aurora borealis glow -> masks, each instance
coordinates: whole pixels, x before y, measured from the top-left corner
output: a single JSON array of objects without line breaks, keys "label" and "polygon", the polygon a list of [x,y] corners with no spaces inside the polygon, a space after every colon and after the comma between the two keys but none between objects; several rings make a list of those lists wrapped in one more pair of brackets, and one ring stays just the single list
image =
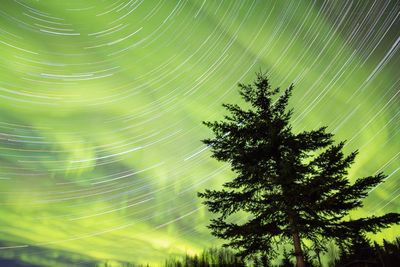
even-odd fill
[{"label": "aurora borealis glow", "polygon": [[[294,107],[293,125],[296,130],[311,129],[325,125],[336,134],[336,140],[347,140],[346,151],[361,150],[349,175],[354,178],[382,171],[389,176],[385,182],[370,192],[363,209],[353,214],[377,215],[387,212],[400,212],[400,34],[400,6],[398,1],[226,1],[63,0],[1,0],[0,5],[0,236],[0,257],[51,266],[51,254],[78,255],[100,261],[107,259],[116,261],[160,264],[168,255],[194,251],[217,244],[206,227],[210,216],[195,193],[207,187],[216,187],[229,178],[229,166],[215,162],[200,141],[212,134],[200,121],[222,119],[224,112],[220,104],[240,102],[236,84],[252,82],[256,70],[267,70],[274,86],[286,87],[293,82],[296,88],[290,104]],[[385,231],[380,235],[391,238],[399,234],[399,226]]]}]

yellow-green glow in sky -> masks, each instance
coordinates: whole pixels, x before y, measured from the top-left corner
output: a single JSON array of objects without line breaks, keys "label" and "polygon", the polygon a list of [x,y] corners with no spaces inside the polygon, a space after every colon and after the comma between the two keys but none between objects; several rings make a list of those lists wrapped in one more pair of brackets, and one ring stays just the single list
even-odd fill
[{"label": "yellow-green glow in sky", "polygon": [[[400,134],[399,27],[400,5],[394,1],[228,1],[38,0],[1,0],[0,8],[0,257],[53,267],[59,254],[76,262],[87,259],[158,264],[169,255],[196,251],[219,243],[209,233],[206,227],[210,216],[195,195],[197,191],[217,186],[230,177],[229,167],[210,159],[210,153],[199,141],[212,134],[200,121],[221,119],[224,113],[220,103],[241,103],[236,86],[238,82],[251,82],[255,72],[261,69],[268,72],[273,85],[284,87],[294,83],[296,88],[290,104],[294,109],[293,124],[295,131],[308,130],[325,125],[336,134],[336,141],[347,139],[346,152],[359,149],[360,153],[350,172],[350,179],[383,171],[388,175],[387,181],[371,191],[363,209],[356,211],[353,216],[400,212]],[[399,234],[399,228],[392,228],[382,233],[381,237],[392,237]]]}]

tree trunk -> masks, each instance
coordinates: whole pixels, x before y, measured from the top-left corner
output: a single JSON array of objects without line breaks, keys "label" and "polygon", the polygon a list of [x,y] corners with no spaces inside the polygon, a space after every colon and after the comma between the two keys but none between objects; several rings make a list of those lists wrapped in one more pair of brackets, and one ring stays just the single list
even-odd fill
[{"label": "tree trunk", "polygon": [[289,216],[289,222],[291,226],[292,230],[292,234],[294,246],[294,250],[296,259],[296,267],[306,267],[304,260],[304,256],[302,251],[300,238],[298,230],[296,229],[294,221],[292,216]]},{"label": "tree trunk", "polygon": [[302,251],[300,239],[299,234],[296,230],[296,232],[293,232],[292,237],[293,235],[294,247],[295,250],[294,250],[296,258],[296,267],[304,267],[306,266],[304,260],[304,256]]}]

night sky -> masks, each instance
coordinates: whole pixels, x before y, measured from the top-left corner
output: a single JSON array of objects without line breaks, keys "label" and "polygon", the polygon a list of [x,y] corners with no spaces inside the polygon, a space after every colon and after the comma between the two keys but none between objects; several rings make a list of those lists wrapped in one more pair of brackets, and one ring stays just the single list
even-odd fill
[{"label": "night sky", "polygon": [[[97,261],[108,259],[118,262],[161,263],[167,256],[194,252],[222,243],[211,236],[207,227],[210,215],[195,194],[206,188],[216,188],[233,176],[228,166],[210,158],[210,151],[199,141],[211,136],[211,131],[200,122],[223,119],[222,103],[243,103],[238,94],[237,82],[250,83],[259,69],[267,72],[273,86],[285,88],[294,83],[295,89],[289,105],[295,109],[292,121],[294,131],[310,130],[326,125],[337,141],[346,140],[345,153],[359,149],[359,154],[349,173],[350,180],[382,171],[388,176],[384,183],[371,190],[363,208],[354,212],[351,216],[381,215],[387,212],[400,212],[400,5],[398,1],[205,1],[81,0],[0,0],[0,258],[45,266],[62,266],[61,261],[75,261],[76,266],[84,265],[86,259]],[[378,237],[392,238],[400,233],[399,227],[384,231]]]}]

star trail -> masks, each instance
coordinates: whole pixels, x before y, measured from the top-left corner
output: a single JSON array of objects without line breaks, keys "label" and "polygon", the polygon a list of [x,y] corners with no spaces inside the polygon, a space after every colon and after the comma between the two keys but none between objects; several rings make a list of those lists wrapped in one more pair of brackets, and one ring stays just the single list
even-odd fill
[{"label": "star trail", "polygon": [[[250,83],[259,69],[268,72],[272,85],[284,88],[294,82],[295,90],[290,104],[294,109],[293,121],[294,131],[310,130],[326,125],[337,141],[346,140],[346,153],[359,149],[359,154],[349,174],[350,179],[382,171],[388,176],[384,182],[371,190],[362,208],[352,215],[380,215],[387,212],[400,212],[400,33],[400,5],[398,1],[198,1],[90,0],[72,1],[50,0],[1,0],[0,7],[0,258],[17,259],[52,267],[51,252],[66,256],[70,254],[97,260],[159,264],[169,255],[178,255],[219,244],[206,227],[211,216],[196,196],[197,192],[211,187],[216,188],[231,177],[229,166],[215,161],[201,141],[212,134],[201,122],[221,119],[224,114],[221,103],[242,103],[237,90],[237,82]],[[394,227],[377,236],[389,238],[399,235],[399,227]]]}]

